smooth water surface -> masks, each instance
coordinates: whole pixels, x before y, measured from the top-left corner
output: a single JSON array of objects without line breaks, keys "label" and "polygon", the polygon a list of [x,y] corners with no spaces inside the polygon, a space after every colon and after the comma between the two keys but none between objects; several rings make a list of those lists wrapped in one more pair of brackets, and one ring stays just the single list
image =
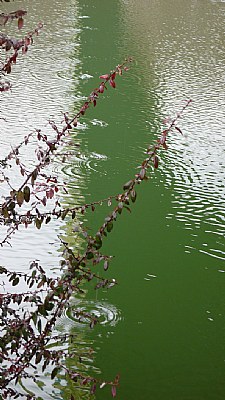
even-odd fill
[{"label": "smooth water surface", "polygon": [[[180,110],[185,100],[190,98],[194,101],[178,124],[184,135],[177,133],[170,135],[168,151],[161,151],[159,169],[151,174],[151,178],[138,188],[138,197],[131,214],[124,211],[105,241],[102,251],[115,257],[106,273],[100,265],[95,271],[117,279],[118,285],[109,291],[96,291],[90,286],[85,299],[74,299],[75,305],[82,309],[95,312],[102,322],[91,332],[87,323],[79,324],[71,314],[65,314],[57,329],[78,332],[77,346],[94,349],[94,360],[87,360],[86,367],[103,379],[113,379],[118,372],[122,376],[117,399],[223,400],[225,392],[225,303],[224,299],[225,259],[224,224],[225,218],[225,181],[224,108],[225,104],[224,43],[225,3],[221,1],[199,0],[139,0],[89,1],[43,2],[39,0],[34,8],[32,1],[21,2],[21,8],[30,9],[32,22],[37,14],[41,20],[47,19],[45,32],[38,39],[28,58],[15,68],[15,92],[2,96],[2,110],[12,109],[16,119],[20,108],[19,126],[44,126],[49,118],[60,118],[60,112],[69,110],[71,114],[81,105],[82,97],[88,95],[97,84],[99,75],[107,72],[129,55],[135,58],[129,72],[117,79],[117,88],[108,90],[95,109],[90,109],[72,138],[81,145],[79,153],[71,144],[74,153],[63,166],[57,164],[54,169],[68,183],[69,193],[62,201],[74,205],[97,200],[120,192],[124,183],[134,176],[136,168],[145,157],[144,149],[157,138],[163,126],[163,120]],[[16,251],[22,250],[17,258],[18,268],[31,258],[33,243],[38,243],[38,257],[52,268],[58,268],[59,248],[57,233],[69,235],[70,244],[76,242],[71,221],[48,226],[42,236],[34,230],[24,236],[16,236],[13,244]],[[83,215],[83,223],[94,233],[110,210],[104,205],[96,208],[96,213]],[[66,382],[58,380],[58,388],[53,390],[47,380],[44,398],[67,399],[69,391]],[[2,249],[1,261],[8,265],[15,258],[10,249]],[[1,139],[3,155],[9,144],[7,124]],[[96,399],[112,398],[108,387],[96,392]],[[93,398],[88,392],[77,390],[77,398]],[[23,137],[24,131],[13,134]],[[54,242],[50,248],[48,242]]]}]

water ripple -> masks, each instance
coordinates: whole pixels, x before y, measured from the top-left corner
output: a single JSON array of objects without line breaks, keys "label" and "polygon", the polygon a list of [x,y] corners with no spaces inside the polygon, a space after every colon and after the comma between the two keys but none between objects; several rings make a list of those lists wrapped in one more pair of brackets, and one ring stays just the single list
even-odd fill
[{"label": "water ripple", "polygon": [[99,323],[104,326],[115,326],[122,319],[121,312],[115,306],[104,301],[79,300],[74,300],[69,310],[67,310],[64,316],[63,320],[66,325],[72,326],[76,325],[78,327],[82,328],[82,326],[89,326],[90,322],[90,319],[84,316],[83,317],[75,314],[80,312],[85,314],[86,313],[90,314],[98,319]]},{"label": "water ripple", "polygon": [[102,154],[99,154],[95,152],[91,152],[89,153],[77,153],[75,157],[74,155],[72,160],[69,160],[69,162],[64,164],[64,166],[62,169],[63,173],[68,176],[73,176],[74,180],[74,181],[79,180],[80,184],[82,181],[82,176],[86,176],[88,171],[91,170],[97,173],[101,174],[105,174],[106,172],[100,168],[101,162],[107,160],[107,156]]}]

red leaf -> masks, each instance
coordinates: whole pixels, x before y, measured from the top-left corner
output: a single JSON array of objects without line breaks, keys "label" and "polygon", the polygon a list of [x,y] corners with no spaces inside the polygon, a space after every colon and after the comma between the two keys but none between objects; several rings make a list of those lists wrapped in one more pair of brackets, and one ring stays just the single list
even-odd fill
[{"label": "red leaf", "polygon": [[10,50],[12,46],[12,42],[9,40],[7,40],[5,46],[5,50],[8,51]]},{"label": "red leaf", "polygon": [[160,144],[163,145],[166,141],[166,136],[164,135],[162,135],[160,139]]},{"label": "red leaf", "polygon": [[106,260],[104,263],[104,270],[106,271],[107,270],[109,266],[109,262]]},{"label": "red leaf", "polygon": [[28,46],[25,44],[22,48],[22,54],[25,54],[27,51],[28,50]]},{"label": "red leaf", "polygon": [[112,386],[111,393],[112,393],[112,397],[115,398],[116,396],[116,386]]},{"label": "red leaf", "polygon": [[50,190],[46,191],[46,195],[47,199],[52,199],[54,196],[54,191],[51,187]]},{"label": "red leaf", "polygon": [[8,16],[4,16],[3,21],[3,22],[4,27],[8,21],[9,17]]},{"label": "red leaf", "polygon": [[110,86],[114,88],[116,87],[115,81],[111,79],[110,80]]},{"label": "red leaf", "polygon": [[105,80],[109,79],[109,74],[104,74],[106,75],[102,75],[98,78]]},{"label": "red leaf", "polygon": [[29,37],[25,37],[25,40],[24,38],[25,43],[27,46],[31,44],[31,39]]},{"label": "red leaf", "polygon": [[157,170],[158,166],[158,157],[156,156],[154,156],[153,162],[154,164],[154,166]]},{"label": "red leaf", "polygon": [[96,384],[93,384],[90,390],[90,394],[94,394],[96,390]]},{"label": "red leaf", "polygon": [[3,69],[7,74],[11,73],[11,64],[9,63],[7,63],[4,67]]},{"label": "red leaf", "polygon": [[139,175],[141,180],[144,179],[146,172],[145,168],[143,168],[140,170],[140,174]]},{"label": "red leaf", "polygon": [[23,25],[23,18],[21,17],[19,18],[18,19],[18,29],[22,29]]},{"label": "red leaf", "polygon": [[99,87],[99,92],[102,93],[104,92],[104,84],[101,84]]},{"label": "red leaf", "polygon": [[78,123],[77,119],[75,118],[73,121],[73,126],[76,127]]},{"label": "red leaf", "polygon": [[16,50],[10,59],[12,63],[13,62],[15,65],[16,63],[16,59],[18,55],[18,53]]},{"label": "red leaf", "polygon": [[111,80],[114,80],[116,77],[116,73],[114,72],[111,76]]},{"label": "red leaf", "polygon": [[27,11],[22,10],[18,10],[15,12],[15,16],[17,17],[21,17],[27,14]]}]

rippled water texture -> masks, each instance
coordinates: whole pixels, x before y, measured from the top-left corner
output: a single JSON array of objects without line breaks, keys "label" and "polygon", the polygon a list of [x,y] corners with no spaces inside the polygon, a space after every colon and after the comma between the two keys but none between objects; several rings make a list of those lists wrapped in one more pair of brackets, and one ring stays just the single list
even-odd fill
[{"label": "rippled water texture", "polygon": [[[205,232],[203,243],[196,245],[195,241],[187,248],[205,251],[210,255],[225,260],[224,238],[225,200],[224,131],[224,86],[225,82],[224,67],[224,27],[225,9],[224,4],[213,4],[209,1],[202,2],[173,1],[175,2],[155,1],[128,2],[124,1],[123,6],[126,17],[124,23],[131,34],[135,36],[138,46],[137,51],[142,58],[140,72],[147,79],[147,71],[151,70],[152,82],[145,81],[145,90],[150,96],[154,93],[156,107],[168,114],[179,107],[179,99],[193,98],[193,104],[181,126],[185,127],[184,138],[171,138],[172,152],[168,152],[162,163],[162,167],[166,180],[165,185],[173,188],[173,212],[169,214],[168,218],[175,216],[189,232],[198,235],[198,228]],[[153,122],[149,121],[150,127]]]},{"label": "rippled water texture", "polygon": [[[16,23],[8,24],[3,29],[5,33],[19,37],[34,29],[39,21],[44,22],[44,27],[38,36],[34,38],[34,44],[29,49],[26,55],[19,55],[17,64],[12,69],[12,73],[7,77],[12,85],[12,91],[1,95],[1,124],[1,136],[0,140],[1,152],[1,158],[5,157],[12,147],[20,143],[25,136],[36,129],[40,129],[44,132],[51,134],[51,129],[48,124],[48,120],[55,120],[58,124],[63,118],[63,112],[68,111],[71,100],[69,94],[71,83],[71,75],[79,61],[79,39],[77,39],[75,45],[71,46],[71,37],[76,38],[79,32],[79,22],[76,15],[76,2],[64,2],[63,8],[61,2],[43,2],[21,1],[18,6],[28,12],[23,29],[18,33],[14,27]],[[58,220],[53,227],[45,226],[41,235],[37,235],[37,230],[30,228],[28,232],[23,230],[13,238],[12,242],[14,250],[13,252],[8,248],[1,249],[1,259],[4,264],[13,268],[18,268],[24,270],[28,268],[29,262],[36,258],[54,268],[58,263],[56,250],[58,246],[55,231],[61,229]],[[31,165],[34,161],[34,155],[33,150],[37,142],[33,141],[31,145],[27,148],[22,149],[22,160],[26,160],[26,164]],[[23,179],[14,168],[6,171],[6,175],[10,177],[12,184],[16,186]],[[18,4],[4,4],[4,12],[15,10]],[[1,184],[1,196],[7,193],[8,188]],[[5,234],[5,230],[1,235],[1,241]],[[70,59],[71,54],[74,54],[74,58]],[[4,52],[1,58],[4,59]],[[51,241],[52,245],[48,246]]]},{"label": "rippled water texture", "polygon": [[[167,119],[181,109],[186,99],[193,99],[192,103],[178,123],[183,135],[176,131],[168,138],[168,150],[160,153],[159,169],[153,173],[149,171],[150,179],[138,188],[137,202],[132,207],[132,213],[123,213],[104,242],[103,253],[115,256],[108,271],[104,272],[102,266],[96,267],[95,272],[104,276],[116,278],[119,284],[112,290],[97,292],[86,286],[84,299],[76,299],[58,323],[57,330],[75,332],[77,336],[74,346],[81,349],[93,349],[93,357],[87,357],[82,366],[74,361],[74,368],[83,368],[105,379],[112,379],[119,371],[122,377],[117,399],[144,400],[223,400],[225,391],[225,305],[224,301],[225,257],[225,136],[224,121],[225,99],[225,53],[224,48],[225,2],[205,0],[123,0],[107,1],[71,0],[63,1],[20,1],[20,8],[29,10],[25,31],[29,30],[41,19],[46,26],[26,56],[21,57],[11,76],[14,91],[1,95],[1,125],[0,152],[1,158],[33,128],[49,129],[48,120],[62,121],[62,112],[68,111],[72,114],[97,84],[99,75],[107,72],[129,55],[135,58],[130,70],[117,80],[116,90],[109,89],[94,109],[90,109],[68,139],[64,149],[71,153],[64,163],[56,162],[53,169],[68,186],[68,193],[60,195],[63,204],[78,205],[103,198],[120,192],[124,183],[133,178],[137,167],[143,161],[145,148],[157,138]],[[25,271],[32,258],[40,259],[44,264],[57,271],[60,254],[57,234],[61,233],[76,249],[83,245],[77,238],[75,223],[67,220],[44,226],[41,236],[34,228],[16,235],[12,242],[14,251],[8,248],[1,249],[1,263]],[[80,217],[83,223],[92,234],[101,225],[109,209],[103,205],[96,208],[96,212]],[[66,380],[59,379],[54,390],[45,376],[46,392],[37,392],[45,398],[69,399],[69,391]],[[84,312],[93,312],[101,322],[91,331],[87,319],[78,322],[75,311],[77,307]],[[98,390],[97,400],[111,398],[110,389]],[[77,399],[91,398],[88,391],[77,390]],[[23,155],[32,164],[32,154]],[[14,10],[14,3],[3,6]]]}]

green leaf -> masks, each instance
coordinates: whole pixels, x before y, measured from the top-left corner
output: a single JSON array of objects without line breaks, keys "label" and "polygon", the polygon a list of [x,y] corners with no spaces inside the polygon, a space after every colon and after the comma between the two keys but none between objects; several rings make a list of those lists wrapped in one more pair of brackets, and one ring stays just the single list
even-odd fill
[{"label": "green leaf", "polygon": [[16,205],[14,201],[10,201],[10,203],[8,205],[8,210],[12,211],[13,210],[14,210]]},{"label": "green leaf", "polygon": [[35,224],[38,230],[39,229],[40,229],[42,224],[42,220],[37,218],[36,217]]},{"label": "green leaf", "polygon": [[87,254],[87,259],[92,259],[94,256],[93,252],[89,251]]},{"label": "green leaf", "polygon": [[37,312],[35,312],[34,314],[33,312],[32,319],[33,321],[36,326],[37,320]]},{"label": "green leaf", "polygon": [[100,233],[96,233],[98,234],[95,236],[95,242],[94,246],[96,249],[100,249],[102,246],[102,238]]},{"label": "green leaf", "polygon": [[26,341],[28,341],[28,331],[24,328],[23,327],[22,332],[23,336]]},{"label": "green leaf", "polygon": [[51,373],[51,379],[54,379],[60,369],[59,367],[55,367]]},{"label": "green leaf", "polygon": [[42,353],[40,352],[36,354],[36,358],[35,362],[36,364],[40,363],[40,362],[42,358]]},{"label": "green leaf", "polygon": [[97,234],[95,238],[95,240],[97,243],[101,243],[102,241],[101,235],[99,234]]},{"label": "green leaf", "polygon": [[111,221],[109,222],[108,222],[106,226],[107,232],[111,232],[113,228],[113,222]]},{"label": "green leaf", "polygon": [[43,279],[40,281],[39,282],[37,286],[38,289],[41,288],[44,284],[45,283]]},{"label": "green leaf", "polygon": [[46,310],[49,311],[50,311],[54,308],[54,304],[48,301],[45,301],[44,305]]},{"label": "green leaf", "polygon": [[4,218],[8,218],[9,217],[8,208],[6,207],[2,207],[2,216],[3,214]]},{"label": "green leaf", "polygon": [[19,277],[15,278],[12,282],[12,285],[15,286],[19,283]]},{"label": "green leaf", "polygon": [[0,274],[5,273],[7,273],[7,269],[4,267],[0,266]]},{"label": "green leaf", "polygon": [[32,174],[31,178],[31,182],[32,186],[33,186],[38,174],[38,173],[37,169],[35,169]]},{"label": "green leaf", "polygon": [[30,200],[30,190],[29,186],[25,186],[23,192],[24,196],[24,200],[27,202],[31,201]]},{"label": "green leaf", "polygon": [[46,225],[47,224],[51,221],[51,216],[48,216],[45,221]]},{"label": "green leaf", "polygon": [[69,211],[69,209],[64,210],[61,214],[61,219],[64,220]]},{"label": "green leaf", "polygon": [[95,238],[95,242],[94,246],[96,249],[100,249],[102,246],[102,241],[101,236],[98,236],[98,234]]},{"label": "green leaf", "polygon": [[24,193],[22,191],[18,191],[16,197],[18,205],[21,206],[23,204],[24,200]]},{"label": "green leaf", "polygon": [[46,310],[44,306],[45,305],[39,305],[38,307],[38,311],[42,316],[46,316],[47,314]]},{"label": "green leaf", "polygon": [[39,319],[38,322],[37,326],[38,328],[39,333],[41,333],[42,327],[41,319]]}]

